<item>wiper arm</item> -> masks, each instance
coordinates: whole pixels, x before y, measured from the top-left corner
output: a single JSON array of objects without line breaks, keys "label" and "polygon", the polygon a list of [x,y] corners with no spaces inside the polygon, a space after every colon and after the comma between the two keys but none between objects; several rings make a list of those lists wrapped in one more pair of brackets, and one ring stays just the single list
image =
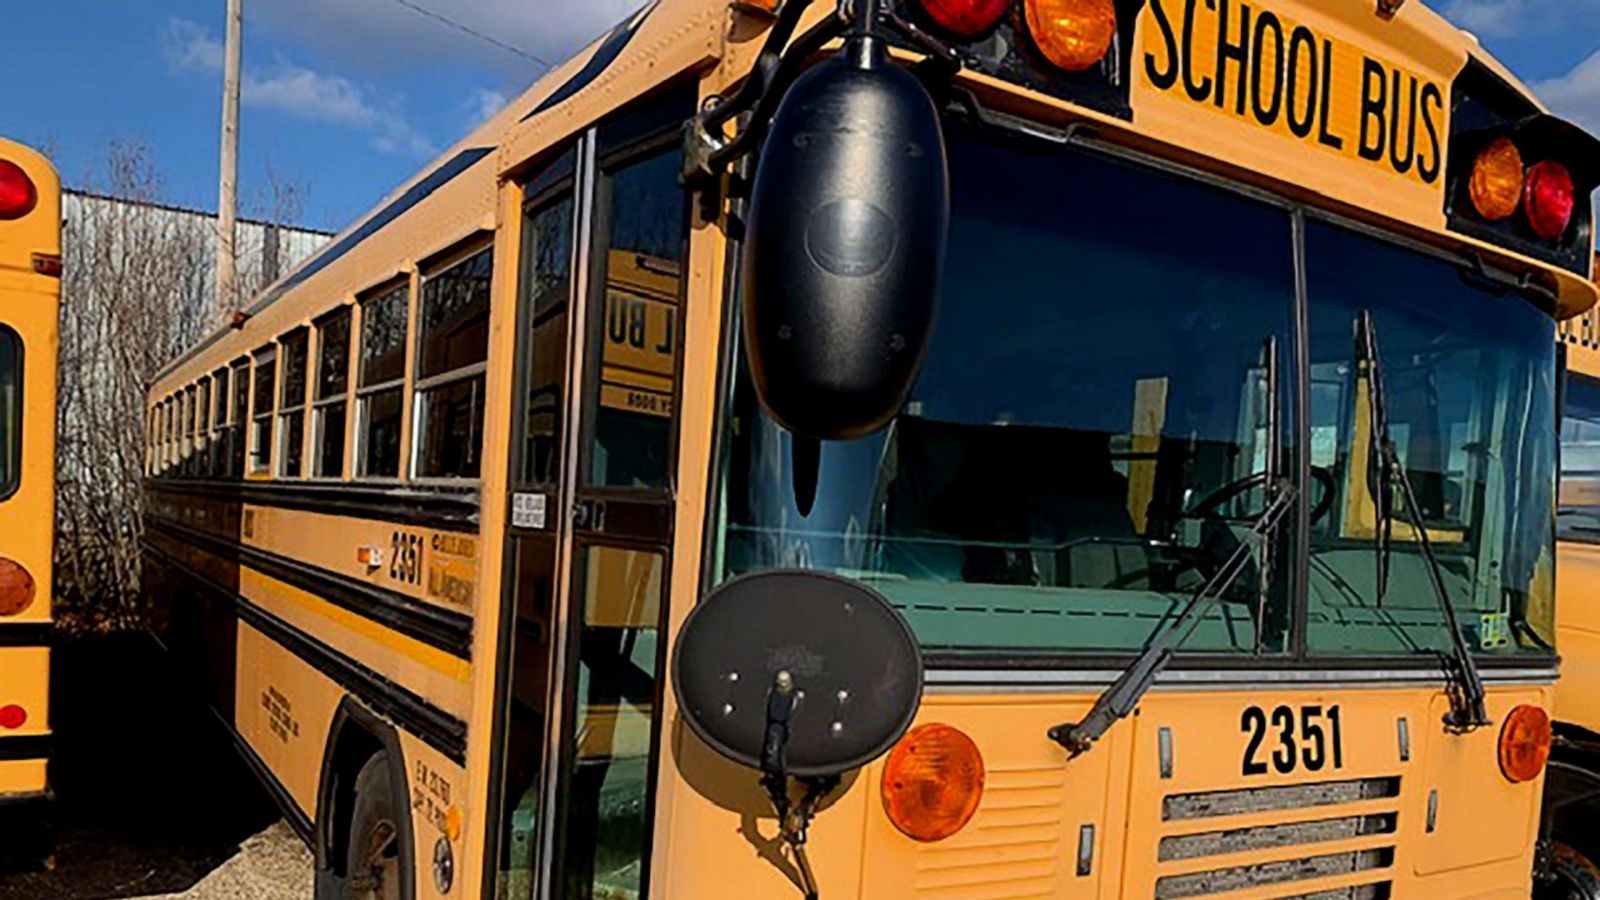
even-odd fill
[{"label": "wiper arm", "polygon": [[1446,621],[1454,651],[1443,667],[1454,688],[1446,691],[1452,704],[1444,723],[1451,728],[1466,731],[1491,724],[1485,709],[1485,690],[1473,657],[1461,634],[1456,611],[1451,603],[1443,579],[1442,568],[1428,535],[1423,516],[1405,468],[1392,439],[1386,414],[1386,395],[1375,327],[1370,310],[1358,313],[1356,344],[1358,363],[1365,367],[1367,377],[1372,451],[1378,458],[1381,497],[1375,499],[1378,512],[1378,597],[1381,603],[1388,572],[1388,559],[1393,513],[1388,483],[1390,477],[1399,485],[1402,499],[1423,555],[1434,594]]},{"label": "wiper arm", "polygon": [[[1168,627],[1150,640],[1143,652],[1096,701],[1088,714],[1078,724],[1066,723],[1050,728],[1047,736],[1066,748],[1075,756],[1088,750],[1116,721],[1129,715],[1182,645],[1202,621],[1201,613],[1225,594],[1245,570],[1251,554],[1251,541],[1242,541],[1224,564],[1188,601]],[[1294,505],[1295,488],[1290,482],[1281,481],[1267,486],[1271,498],[1264,512],[1251,528],[1251,534],[1262,540],[1275,533],[1284,516]],[[1270,555],[1271,547],[1263,545],[1265,553]],[[1258,630],[1265,625],[1258,620]]]}]

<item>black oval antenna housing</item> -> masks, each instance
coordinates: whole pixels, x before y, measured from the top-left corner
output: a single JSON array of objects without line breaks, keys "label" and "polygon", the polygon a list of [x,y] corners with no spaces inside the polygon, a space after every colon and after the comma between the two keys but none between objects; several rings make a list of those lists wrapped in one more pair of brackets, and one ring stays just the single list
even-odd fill
[{"label": "black oval antenna housing", "polygon": [[914,385],[934,327],[949,221],[947,159],[937,107],[916,77],[890,61],[877,38],[852,37],[838,56],[819,64],[797,79],[778,107],[760,155],[751,195],[741,268],[744,343],[756,392],[770,415],[791,432],[825,440],[859,437],[880,430],[901,409]]},{"label": "black oval antenna housing", "polygon": [[718,587],[689,614],[678,637],[673,658],[673,684],[682,714],[696,735],[721,754],[742,765],[759,769],[767,722],[768,698],[780,671],[793,677],[795,697],[786,749],[788,774],[797,777],[831,777],[861,767],[885,753],[907,730],[919,706],[924,676],[920,649],[906,621],[880,594],[857,582],[830,574],[797,570],[774,570],[743,576]]}]

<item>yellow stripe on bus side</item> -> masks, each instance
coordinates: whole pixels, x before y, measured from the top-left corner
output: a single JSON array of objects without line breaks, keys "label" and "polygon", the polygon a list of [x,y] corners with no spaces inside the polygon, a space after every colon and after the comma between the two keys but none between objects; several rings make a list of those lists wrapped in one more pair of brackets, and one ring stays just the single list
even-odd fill
[{"label": "yellow stripe on bus side", "polygon": [[[240,569],[241,588],[252,584],[293,602],[304,609],[378,643],[456,681],[467,683],[470,678],[470,662],[459,658],[322,599],[315,595],[242,565]],[[248,597],[251,592],[241,590]]]}]

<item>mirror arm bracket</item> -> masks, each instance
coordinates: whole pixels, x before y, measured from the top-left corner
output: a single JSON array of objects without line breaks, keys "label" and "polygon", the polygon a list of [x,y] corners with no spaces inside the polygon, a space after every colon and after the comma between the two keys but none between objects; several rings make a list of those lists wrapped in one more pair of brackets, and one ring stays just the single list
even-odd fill
[{"label": "mirror arm bracket", "polygon": [[[686,188],[716,195],[719,178],[728,165],[751,152],[761,140],[777,106],[807,60],[863,19],[871,22],[861,30],[871,33],[880,23],[929,55],[914,67],[925,83],[946,83],[963,68],[961,58],[953,49],[894,11],[880,8],[874,0],[839,0],[835,13],[796,39],[794,34],[804,13],[814,0],[784,0],[750,74],[731,96],[714,95],[707,97],[698,113],[683,124],[684,150],[680,181]],[[724,127],[731,119],[749,113],[745,127],[730,137],[724,135]]]}]

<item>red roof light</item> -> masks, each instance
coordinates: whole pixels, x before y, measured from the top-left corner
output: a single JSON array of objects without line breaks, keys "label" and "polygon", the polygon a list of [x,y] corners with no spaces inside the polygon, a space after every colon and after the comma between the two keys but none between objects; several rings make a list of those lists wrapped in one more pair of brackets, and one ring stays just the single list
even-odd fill
[{"label": "red roof light", "polygon": [[38,199],[35,185],[22,168],[13,162],[6,160],[0,160],[0,220],[11,220],[20,218],[31,212],[35,207]]},{"label": "red roof light", "polygon": [[922,8],[931,20],[944,30],[962,38],[976,38],[993,28],[1010,8],[1010,0],[922,0]]},{"label": "red roof light", "polygon": [[1524,206],[1531,229],[1540,237],[1549,240],[1558,239],[1565,233],[1571,222],[1575,206],[1575,188],[1573,180],[1566,167],[1557,162],[1547,160],[1534,165],[1527,171]]}]

